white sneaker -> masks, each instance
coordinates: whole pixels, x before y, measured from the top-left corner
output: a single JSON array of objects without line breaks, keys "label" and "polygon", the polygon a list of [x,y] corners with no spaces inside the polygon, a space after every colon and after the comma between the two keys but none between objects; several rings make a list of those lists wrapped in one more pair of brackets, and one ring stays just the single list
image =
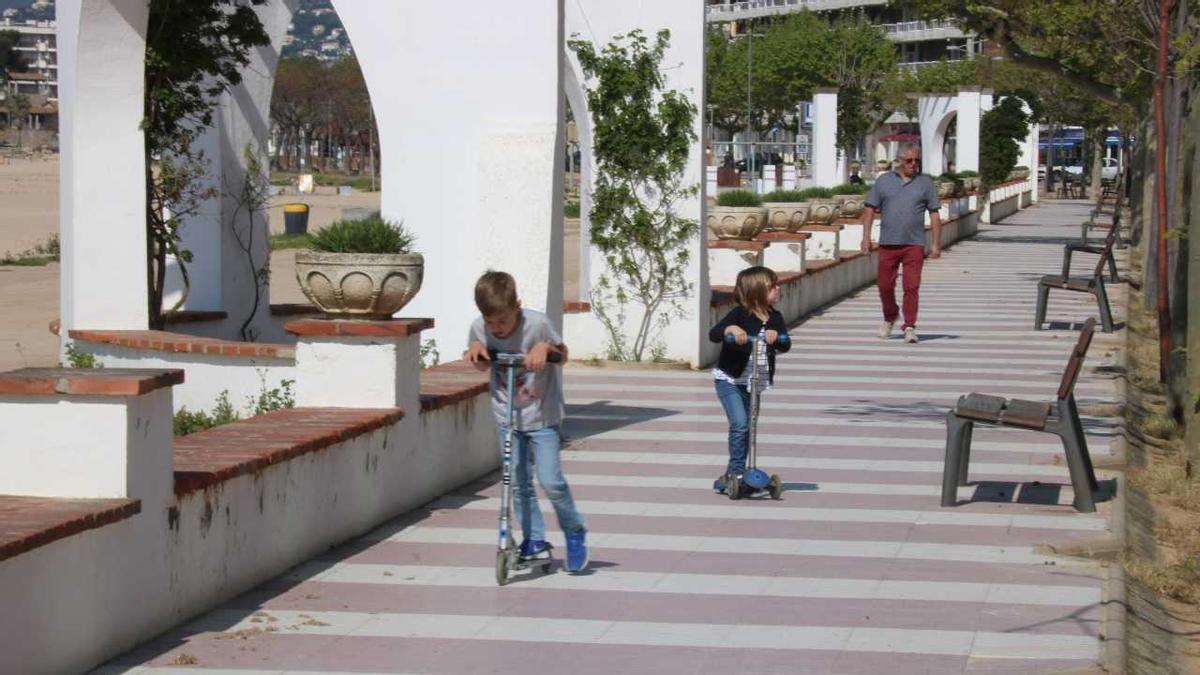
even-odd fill
[{"label": "white sneaker", "polygon": [[888,339],[892,333],[894,322],[884,321],[881,326],[879,330],[878,335],[880,339]]},{"label": "white sneaker", "polygon": [[919,339],[915,331],[915,327],[908,327],[904,329],[904,342],[912,344],[918,343]]}]

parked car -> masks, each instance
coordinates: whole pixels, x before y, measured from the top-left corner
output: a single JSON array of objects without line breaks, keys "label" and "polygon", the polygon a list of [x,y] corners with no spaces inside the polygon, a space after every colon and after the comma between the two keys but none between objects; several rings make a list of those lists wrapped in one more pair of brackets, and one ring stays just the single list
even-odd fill
[{"label": "parked car", "polygon": [[[757,153],[754,157],[754,171],[761,172],[763,166],[768,165],[779,165],[783,163],[783,157],[778,153]],[[748,171],[747,158],[743,158],[735,163],[735,167],[740,172]]]}]

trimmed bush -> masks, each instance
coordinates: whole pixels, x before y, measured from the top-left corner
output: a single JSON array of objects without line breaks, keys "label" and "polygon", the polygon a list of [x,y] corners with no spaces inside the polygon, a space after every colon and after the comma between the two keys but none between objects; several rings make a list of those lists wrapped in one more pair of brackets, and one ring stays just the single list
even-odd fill
[{"label": "trimmed bush", "polygon": [[805,200],[810,199],[827,199],[832,197],[834,193],[831,188],[817,187],[810,187],[800,192]]},{"label": "trimmed bush", "polygon": [[312,235],[312,250],[325,252],[391,254],[410,253],[416,237],[404,228],[402,223],[393,223],[385,220],[377,213],[367,218],[354,220],[340,220]]},{"label": "trimmed bush", "polygon": [[581,213],[580,203],[578,202],[568,201],[564,203],[564,216],[570,218],[579,218]]},{"label": "trimmed bush", "polygon": [[869,191],[870,187],[864,184],[845,183],[834,187],[832,190],[833,195],[866,195]]},{"label": "trimmed bush", "polygon": [[757,207],[763,205],[763,200],[759,195],[747,190],[732,190],[719,193],[717,197],[717,205],[728,207]]},{"label": "trimmed bush", "polygon": [[979,175],[978,171],[968,170],[957,172],[957,176],[961,178],[974,177],[978,177]]},{"label": "trimmed bush", "polygon": [[958,178],[956,174],[947,172],[940,175],[935,178],[935,182],[955,182]]},{"label": "trimmed bush", "polygon": [[803,191],[793,190],[776,190],[762,196],[762,201],[766,203],[787,203],[802,202],[806,200]]}]

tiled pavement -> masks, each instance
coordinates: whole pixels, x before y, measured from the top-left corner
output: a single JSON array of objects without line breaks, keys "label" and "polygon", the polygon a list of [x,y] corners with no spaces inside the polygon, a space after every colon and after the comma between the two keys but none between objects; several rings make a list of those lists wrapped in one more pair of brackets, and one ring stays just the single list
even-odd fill
[{"label": "tiled pavement", "polygon": [[[1055,438],[1029,432],[976,430],[969,503],[950,510],[938,506],[945,412],[959,394],[974,390],[1033,399],[1051,397],[1077,333],[1064,324],[1096,314],[1089,297],[1052,296],[1049,316],[1064,323],[1042,333],[1031,330],[1036,276],[1059,268],[1062,241],[1076,235],[1085,205],[1057,203],[1026,210],[926,264],[918,346],[877,339],[878,298],[871,288],[792,329],[793,351],[780,357],[776,389],[766,394],[760,428],[760,466],[781,473],[788,487],[782,501],[730,501],[709,491],[725,460],[725,423],[707,373],[660,370],[617,372],[570,367],[566,376],[570,412],[565,468],[591,532],[592,566],[589,575],[533,574],[496,588],[492,568],[497,484],[493,478],[465,488],[289,573],[103,669],[104,673],[520,673],[865,673],[1054,672],[1092,667],[1101,655],[1102,566],[1041,555],[1037,544],[1101,537],[1109,527],[1107,502],[1095,516],[1074,513],[1065,468]],[[1082,406],[1116,400],[1117,387],[1100,373],[1086,372],[1076,389]],[[1110,419],[1085,418],[1093,455],[1109,453]],[[1118,335],[1097,334],[1088,365],[1115,358]]]}]

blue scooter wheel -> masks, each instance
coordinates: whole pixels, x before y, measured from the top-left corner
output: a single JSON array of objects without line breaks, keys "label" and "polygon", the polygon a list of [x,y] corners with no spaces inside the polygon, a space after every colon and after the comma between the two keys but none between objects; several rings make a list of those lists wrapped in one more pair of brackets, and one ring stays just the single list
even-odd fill
[{"label": "blue scooter wheel", "polygon": [[770,481],[770,476],[763,471],[758,469],[750,469],[745,474],[743,480],[746,485],[756,490],[762,490],[768,488]]}]

